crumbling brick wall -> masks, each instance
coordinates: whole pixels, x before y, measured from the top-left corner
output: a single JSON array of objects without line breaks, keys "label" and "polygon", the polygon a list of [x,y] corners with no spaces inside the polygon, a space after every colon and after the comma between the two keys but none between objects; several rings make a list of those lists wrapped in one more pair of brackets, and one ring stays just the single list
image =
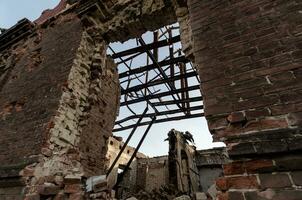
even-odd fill
[{"label": "crumbling brick wall", "polygon": [[[216,183],[221,191],[220,198],[226,199],[281,198],[288,195],[294,199],[301,199],[301,165],[291,164],[301,162],[299,150],[301,150],[301,53],[301,2],[296,0],[284,1],[259,0],[251,1],[244,0],[236,1],[209,1],[187,0],[188,11],[183,1],[161,1],[142,0],[138,1],[81,1],[60,17],[47,20],[28,40],[15,46],[0,62],[11,68],[0,74],[0,106],[1,104],[0,139],[15,151],[8,150],[7,145],[1,145],[0,160],[12,169],[15,176],[28,161],[36,163],[25,168],[21,174],[28,179],[27,185],[43,185],[37,192],[34,187],[29,193],[47,195],[58,192],[63,175],[71,175],[62,182],[72,179],[72,186],[66,188],[67,193],[80,191],[79,177],[92,175],[103,172],[106,148],[105,142],[113,123],[118,105],[118,77],[112,61],[105,56],[106,43],[113,41],[123,41],[139,35],[148,30],[152,30],[179,20],[182,27],[182,42],[187,45],[187,56],[193,58],[202,80],[201,88],[204,97],[205,113],[211,131],[216,141],[225,141],[232,162],[224,167],[224,177]],[[45,182],[55,184],[45,191]],[[81,17],[81,22],[76,15],[66,15],[70,11]],[[191,33],[193,38],[193,50],[188,44],[192,43]],[[62,171],[58,177],[53,175]],[[94,131],[101,130],[99,135]],[[84,30],[83,25],[90,28]]]},{"label": "crumbling brick wall", "polygon": [[124,0],[118,1],[93,1],[88,5],[78,0],[79,4],[75,10],[82,15],[82,19],[84,23],[91,24],[99,29],[98,30],[107,42],[123,42],[129,39],[141,36],[145,32],[158,29],[168,24],[177,23],[177,19],[172,2],[164,0],[138,0],[134,1]]},{"label": "crumbling brick wall", "polygon": [[[13,173],[12,178],[22,176],[22,183],[28,187],[23,192],[34,198],[69,194],[70,198],[76,198],[71,194],[76,193],[81,196],[83,178],[95,175],[104,174],[107,160],[105,156],[107,151],[107,142],[113,127],[119,104],[119,84],[117,70],[113,60],[107,57],[106,53],[107,45],[99,34],[90,34],[86,31],[79,18],[72,14],[66,14],[50,21],[37,28],[34,34],[24,42],[16,46],[9,55],[14,58],[9,75],[1,90],[0,101],[2,106],[0,123],[1,143],[6,145],[1,145],[1,160],[3,164],[1,168],[5,168],[4,173],[7,177],[8,171]],[[11,62],[8,57],[6,64]],[[65,194],[58,192],[63,189]]]},{"label": "crumbling brick wall", "polygon": [[[6,58],[5,53],[9,55],[7,62],[3,64],[7,69],[2,75],[2,79],[0,95],[1,114],[0,115],[0,139],[2,144],[0,148],[1,176],[1,186],[3,191],[8,191],[8,193],[3,192],[0,198],[21,198],[21,192],[24,193],[25,189],[17,189],[21,186],[25,186],[27,180],[21,180],[19,175],[29,176],[33,176],[33,172],[31,168],[26,168],[21,173],[20,171],[28,165],[36,163],[44,157],[43,153],[47,154],[51,151],[43,151],[47,143],[49,136],[49,131],[52,126],[52,120],[56,113],[63,89],[69,74],[75,54],[79,45],[81,36],[81,28],[79,20],[70,21],[62,19],[56,26],[48,29],[40,29],[28,38],[24,38],[19,44],[15,44],[11,49],[7,49],[1,52]],[[9,191],[15,190],[14,194]]]},{"label": "crumbling brick wall", "polygon": [[197,67],[202,81],[201,86],[204,99],[205,113],[211,133],[216,141],[222,141],[226,142],[229,155],[234,161],[230,164],[224,166],[224,178],[220,179],[217,184],[221,191],[220,199],[244,199],[302,199],[302,191],[299,189],[301,178],[296,172],[302,169],[289,163],[301,162],[299,153],[295,156],[290,155],[301,151],[301,104],[302,100],[301,87],[301,23],[301,1],[278,1],[262,0],[250,1],[246,0],[234,1],[207,1],[189,0],[188,4],[194,43],[194,49],[195,63]]},{"label": "crumbling brick wall", "polygon": [[[42,30],[38,32],[30,38],[23,44],[19,45],[13,49],[5,65],[10,67],[9,75],[1,87],[0,100],[1,109],[0,120],[1,144],[7,145],[1,145],[0,162],[7,165],[17,165],[27,160],[29,156],[38,155],[43,144],[49,128],[50,117],[54,116],[62,93],[62,88],[67,78],[80,40],[81,30],[79,20],[72,22],[62,22],[55,27],[47,30]],[[70,32],[70,36],[65,35]],[[67,45],[59,45],[63,43]]]},{"label": "crumbling brick wall", "polygon": [[[139,35],[149,29],[157,28],[168,22],[174,22],[176,18],[170,3],[163,1],[147,1],[120,1],[113,5],[107,2],[98,2],[102,9],[94,5],[90,6],[90,2],[74,5],[62,13],[66,6],[65,1],[54,12],[50,11],[44,12],[37,22],[34,33],[9,49],[5,49],[10,57],[5,56],[1,62],[6,66],[12,66],[12,70],[5,72],[9,80],[1,79],[3,86],[1,93],[0,101],[3,106],[1,113],[1,120],[11,120],[11,124],[2,122],[0,128],[3,133],[0,138],[4,142],[8,141],[14,151],[6,149],[2,151],[1,159],[14,173],[13,177],[18,179],[27,189],[22,191],[29,198],[73,198],[83,196],[83,183],[89,176],[104,174],[109,161],[106,157],[108,140],[115,120],[119,102],[119,89],[118,76],[115,64],[106,55],[106,44],[111,41],[122,40]],[[159,17],[157,13],[166,14],[166,18]],[[7,167],[2,174],[8,175]],[[12,56],[14,63],[9,65]],[[86,15],[86,7],[90,13]],[[2,144],[0,148],[6,148]]]}]

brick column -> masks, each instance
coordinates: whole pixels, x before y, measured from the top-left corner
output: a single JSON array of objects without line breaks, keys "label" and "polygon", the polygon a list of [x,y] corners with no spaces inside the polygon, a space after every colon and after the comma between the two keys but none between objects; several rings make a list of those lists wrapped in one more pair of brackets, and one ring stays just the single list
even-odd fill
[{"label": "brick column", "polygon": [[302,166],[298,164],[302,161],[300,152],[302,148],[301,142],[302,110],[302,87],[301,83],[302,73],[302,48],[301,44],[302,36],[302,2],[293,0],[285,1],[257,0],[253,1],[247,0],[232,1],[222,0],[207,1],[203,0],[189,0],[188,4],[190,16],[190,21],[194,43],[194,51],[195,63],[202,81],[201,86],[204,98],[205,112],[209,127],[215,141],[225,141],[232,162],[224,166],[224,177],[217,181],[217,186],[221,190],[220,199],[240,200],[265,199],[302,199],[302,191],[300,191]]}]

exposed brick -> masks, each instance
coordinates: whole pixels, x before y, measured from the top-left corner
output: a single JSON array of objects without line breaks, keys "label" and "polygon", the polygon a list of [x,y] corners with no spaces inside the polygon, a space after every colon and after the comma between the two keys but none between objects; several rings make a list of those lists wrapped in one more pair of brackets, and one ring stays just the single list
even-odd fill
[{"label": "exposed brick", "polygon": [[283,190],[279,191],[276,191],[276,195],[274,196],[273,197],[274,200],[298,200],[302,199],[302,191],[300,190],[294,191],[296,190]]},{"label": "exposed brick", "polygon": [[268,109],[258,109],[254,110],[251,110],[245,111],[246,116],[247,120],[257,119],[258,118],[262,118],[268,116],[270,116],[270,113]]},{"label": "exposed brick", "polygon": [[266,191],[258,192],[246,192],[245,194],[246,200],[266,200],[270,199],[277,200],[300,200],[302,196],[302,191],[288,190],[264,190]]},{"label": "exposed brick", "polygon": [[299,51],[294,51],[292,54],[293,58],[296,59],[302,59],[302,50],[297,50]]},{"label": "exposed brick", "polygon": [[254,148],[253,143],[238,143],[234,144],[228,144],[227,149],[229,156],[235,156],[251,154],[255,154],[256,152]]},{"label": "exposed brick", "polygon": [[240,192],[229,192],[229,200],[244,200],[244,197],[242,193]]},{"label": "exposed brick", "polygon": [[298,155],[297,156],[293,155],[294,156],[287,156],[275,159],[276,166],[278,170],[285,171],[298,170],[302,170],[302,157]]},{"label": "exposed brick", "polygon": [[268,188],[282,188],[291,187],[292,185],[289,178],[288,174],[261,174],[259,175],[261,186],[261,188],[265,189]]},{"label": "exposed brick", "polygon": [[42,148],[41,151],[42,154],[48,157],[50,157],[52,155],[52,151],[50,149],[46,148]]},{"label": "exposed brick", "polygon": [[289,123],[289,125],[294,126],[302,126],[302,112],[297,112],[299,113],[289,113],[288,119]]},{"label": "exposed brick", "polygon": [[66,200],[67,197],[66,196],[64,193],[58,193],[54,198],[54,200]]},{"label": "exposed brick", "polygon": [[58,193],[60,189],[59,187],[51,184],[46,184],[38,186],[38,188],[37,189],[39,194],[44,195],[54,195]]},{"label": "exposed brick", "polygon": [[254,176],[243,176],[241,177],[234,177],[228,178],[227,182],[228,184],[228,188],[235,189],[247,189],[258,188],[257,178]]},{"label": "exposed brick", "polygon": [[24,168],[22,172],[22,175],[25,177],[33,177],[34,175],[34,169],[33,168],[28,166],[29,167]]},{"label": "exposed brick", "polygon": [[81,177],[80,176],[68,175],[64,177],[64,184],[77,184],[81,183]]},{"label": "exposed brick", "polygon": [[[245,195],[245,199],[248,200],[266,200],[269,199],[264,197],[266,196],[270,197],[269,198],[273,196],[274,196],[274,192],[272,191],[265,191],[265,195],[262,194],[264,193],[254,192],[246,192]],[[270,194],[267,194],[268,193]]]},{"label": "exposed brick", "polygon": [[237,176],[239,177],[235,177],[221,178],[216,181],[216,184],[219,189],[223,191],[230,189],[255,189],[259,187],[256,176]]},{"label": "exposed brick", "polygon": [[[51,26],[37,27],[36,33],[21,45],[25,53],[19,55],[22,59],[16,59],[12,73],[21,75],[12,81],[0,86],[0,103],[6,107],[0,109],[0,122],[1,142],[10,141],[7,151],[0,146],[0,161],[5,165],[19,166],[19,172],[27,165],[31,164],[32,169],[27,166],[20,175],[24,176],[24,180],[28,186],[35,185],[23,193],[31,193],[36,190],[40,194],[42,199],[66,199],[70,195],[71,199],[80,199],[78,195],[73,196],[69,194],[82,192],[81,177],[104,173],[109,161],[105,159],[107,143],[106,139],[111,135],[119,103],[119,86],[117,69],[113,60],[106,56],[106,43],[99,38],[94,42],[86,30],[84,33],[82,24],[77,16],[67,14],[53,19]],[[3,113],[9,118],[3,123]],[[10,96],[4,95],[8,91],[12,92]],[[38,174],[39,177],[30,179],[33,176]],[[39,158],[35,163],[33,157]],[[74,176],[66,176],[66,174],[74,174]],[[63,187],[66,195],[62,194]]]},{"label": "exposed brick", "polygon": [[220,193],[217,195],[217,199],[220,200],[228,200],[229,198],[228,199],[228,194],[226,193]]},{"label": "exposed brick", "polygon": [[299,171],[295,172],[291,172],[291,176],[294,182],[294,184],[298,186],[302,186],[302,171]]},{"label": "exposed brick", "polygon": [[[279,17],[288,15],[287,3],[274,4],[260,0],[255,2],[239,1],[229,2],[229,6],[222,4],[218,6],[215,2],[200,2],[194,5],[194,9],[189,8],[193,5],[188,1],[189,13],[193,17],[191,23],[194,41],[198,44],[203,44],[202,51],[197,51],[200,46],[194,46],[197,67],[201,69],[199,73],[201,77],[205,77],[202,89],[205,97],[212,97],[204,99],[205,108],[205,116],[218,119],[227,115],[229,122],[234,123],[244,121],[242,117],[235,120],[233,113],[244,112],[247,119],[247,124],[253,119],[259,120],[259,122],[250,124],[249,128],[222,126],[215,128],[215,124],[211,124],[211,129],[216,141],[237,135],[238,136],[247,132],[254,132],[268,130],[287,129],[290,125],[285,117],[277,119],[269,118],[271,114],[276,117],[277,113],[289,114],[286,108],[281,108],[277,111],[272,108],[272,114],[268,108],[275,107],[281,103],[288,105],[297,101],[301,101],[301,94],[296,91],[289,90],[293,88],[302,88],[293,70],[299,69],[301,64],[297,63],[300,59],[301,53],[296,47],[300,48],[301,40],[293,35],[301,33],[301,29],[295,25],[297,19],[294,15],[281,22]],[[271,16],[269,21],[262,19],[267,15]],[[211,6],[215,7],[215,11],[207,8]],[[295,112],[295,104],[290,108]],[[286,145],[282,145],[282,151],[286,149]],[[235,19],[241,19],[239,24]],[[282,94],[285,90],[289,94]],[[297,7],[300,3],[295,3]],[[224,74],[219,73],[224,70]]]},{"label": "exposed brick", "polygon": [[224,175],[230,175],[239,174],[243,174],[245,173],[244,164],[243,162],[234,162],[232,163],[231,163],[223,165],[223,169]]},{"label": "exposed brick", "polygon": [[277,128],[281,129],[289,127],[288,126],[287,120],[284,118],[268,118],[264,119],[261,119],[260,122],[260,128],[264,130],[267,129]]},{"label": "exposed brick", "polygon": [[253,160],[245,162],[245,165],[247,173],[258,173],[270,171],[274,169],[275,168],[272,160]]},{"label": "exposed brick", "polygon": [[294,137],[287,140],[287,141],[289,148],[289,150],[293,151],[302,150],[302,138],[300,137]]},{"label": "exposed brick", "polygon": [[74,194],[70,194],[69,199],[72,200],[84,200],[84,197],[82,193],[72,193]]},{"label": "exposed brick", "polygon": [[264,141],[256,142],[255,141],[254,146],[258,154],[271,153],[282,152],[286,152],[288,149],[288,145],[286,141],[284,140],[270,140],[272,141],[267,140],[269,141]]},{"label": "exposed brick", "polygon": [[230,123],[233,123],[244,122],[246,119],[244,115],[244,113],[240,112],[234,112],[236,113],[231,113],[227,118]]},{"label": "exposed brick", "polygon": [[224,178],[220,178],[216,180],[216,187],[220,190],[224,191],[228,189],[227,180]]},{"label": "exposed brick", "polygon": [[302,103],[298,103],[294,104],[282,104],[271,106],[270,105],[270,109],[271,111],[273,116],[285,114],[294,112],[298,111],[302,111]]},{"label": "exposed brick", "polygon": [[284,81],[288,82],[290,80],[295,78],[293,73],[289,71],[285,72],[284,72],[276,74],[270,75],[268,78],[273,85],[276,82],[284,82]]},{"label": "exposed brick", "polygon": [[[22,48],[24,52],[18,52],[18,57],[10,74],[22,74],[18,78],[4,84],[0,91],[0,112],[6,103],[12,103],[9,117],[4,121],[0,116],[0,130],[1,134],[0,141],[1,144],[11,144],[10,148],[1,149],[0,157],[2,165],[18,165],[24,163],[24,159],[26,160],[33,155],[37,155],[41,153],[41,144],[46,141],[42,138],[46,135],[47,129],[46,125],[50,121],[51,117],[55,115],[62,92],[58,85],[67,80],[72,63],[76,55],[76,51],[81,39],[81,25],[79,20],[74,19],[73,23],[62,23],[45,31],[39,36],[40,33],[35,35],[22,44]],[[35,62],[35,58],[30,55],[36,53],[43,58],[43,62],[39,63],[39,66],[30,72],[26,72],[27,65]],[[65,45],[61,45],[63,40]]]},{"label": "exposed brick", "polygon": [[40,200],[40,195],[38,194],[29,194],[31,195],[26,195],[24,199],[25,200]]},{"label": "exposed brick", "polygon": [[218,200],[244,200],[244,197],[242,193],[240,192],[229,192],[225,193],[219,193],[217,196]]},{"label": "exposed brick", "polygon": [[265,172],[269,172],[274,170],[275,168],[275,167],[272,160],[249,160],[251,161],[246,161],[234,162],[227,164],[223,165],[224,175],[232,175],[248,173],[249,174]]},{"label": "exposed brick", "polygon": [[228,124],[227,120],[224,118],[219,118],[217,119],[208,119],[208,125],[210,130],[212,130],[226,127]]},{"label": "exposed brick", "polygon": [[82,191],[82,185],[80,184],[67,184],[66,186],[65,184],[64,191],[66,193],[77,193]]}]

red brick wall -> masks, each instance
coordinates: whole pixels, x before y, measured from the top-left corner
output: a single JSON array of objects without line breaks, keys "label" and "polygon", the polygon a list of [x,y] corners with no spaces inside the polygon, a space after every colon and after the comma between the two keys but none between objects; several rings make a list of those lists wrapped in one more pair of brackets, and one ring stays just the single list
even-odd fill
[{"label": "red brick wall", "polygon": [[[35,34],[15,45],[15,49],[7,52],[15,64],[7,65],[8,61],[3,61],[0,51],[0,67],[4,64],[11,69],[4,73],[7,79],[2,79],[2,71],[0,71],[0,151],[0,198],[10,198],[9,190],[18,187],[13,195],[21,199],[24,195],[29,199],[34,198],[38,199],[48,195],[69,197],[69,199],[76,199],[71,193],[77,193],[82,197],[82,182],[90,176],[104,174],[109,161],[106,157],[108,139],[111,135],[119,104],[119,85],[117,68],[113,60],[106,55],[107,44],[96,32],[89,32],[76,15],[67,13],[64,15],[58,16],[35,28]],[[21,186],[26,186],[27,190],[18,190]],[[6,80],[3,86],[3,80]]]},{"label": "red brick wall", "polygon": [[234,200],[243,200],[243,196],[248,200],[260,199],[297,200],[302,199],[302,191],[298,188],[301,188],[302,182],[301,183],[302,177],[301,166],[302,162],[301,155],[271,155],[270,157],[262,158],[244,159],[246,160],[237,161],[224,165],[224,177],[219,178],[216,182],[216,186],[221,192],[219,195],[219,199],[223,200],[227,199]]},{"label": "red brick wall", "polygon": [[205,114],[209,124],[209,128],[215,140],[226,142],[229,155],[233,160],[230,164],[224,166],[224,176],[216,182],[221,192],[219,199],[242,200],[245,195],[245,200],[262,199],[302,199],[302,191],[298,188],[302,179],[301,174],[302,167],[293,163],[300,163],[302,145],[300,135],[302,123],[302,87],[301,83],[302,65],[302,13],[302,1],[290,0],[286,1],[258,0],[238,0],[234,1],[220,0],[189,0],[188,4],[194,43],[194,49],[195,63],[202,81],[201,86],[204,98]]},{"label": "red brick wall", "polygon": [[190,0],[189,3],[194,42],[195,59],[202,81],[202,89],[204,98],[205,112],[212,133],[217,139],[228,136],[274,129],[295,128],[301,126],[302,110],[301,60],[302,56],[301,35],[302,30],[301,1],[279,1],[261,0],[250,1],[246,0],[232,1],[212,1]]},{"label": "red brick wall", "polygon": [[58,103],[62,93],[62,87],[67,79],[78,46],[81,38],[81,30],[80,21],[74,20],[59,24],[46,30],[42,29],[35,35],[23,44],[18,45],[13,54],[15,63],[11,68],[10,74],[8,79],[2,87],[0,94],[0,160],[1,166],[12,165],[19,165],[24,163],[30,161],[29,156],[37,155],[40,153],[41,147],[45,139],[48,127],[48,123],[58,107]]}]

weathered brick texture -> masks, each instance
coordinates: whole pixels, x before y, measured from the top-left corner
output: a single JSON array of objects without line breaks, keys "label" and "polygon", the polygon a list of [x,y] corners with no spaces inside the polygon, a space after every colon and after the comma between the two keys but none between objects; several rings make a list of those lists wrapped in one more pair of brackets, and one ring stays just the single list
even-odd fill
[{"label": "weathered brick texture", "polygon": [[228,154],[232,159],[229,164],[224,164],[224,174],[216,183],[220,193],[217,199],[226,200],[232,200],[243,199],[248,200],[287,199],[296,200],[301,199],[302,192],[299,186],[301,182],[300,163],[301,151],[301,109],[302,95],[301,74],[302,68],[301,64],[302,16],[302,2],[294,0],[286,1],[257,0],[253,1],[243,0],[234,1],[220,0],[209,1],[189,0],[188,4],[193,40],[193,47],[195,63],[202,81],[201,86],[204,99],[205,113],[211,133],[216,141],[224,141],[227,145]]},{"label": "weathered brick texture", "polygon": [[251,1],[244,0],[236,1],[207,1],[189,0],[189,7],[191,26],[193,32],[195,61],[202,81],[201,87],[203,92],[205,108],[205,114],[208,120],[211,131],[217,140],[230,136],[277,129],[284,129],[301,127],[301,103],[302,99],[300,78],[301,74],[301,36],[302,26],[301,1],[279,1],[261,0]]},{"label": "weathered brick texture", "polygon": [[[29,199],[42,199],[47,196],[73,199],[83,197],[83,179],[91,176],[104,174],[108,163],[106,158],[108,137],[111,135],[119,104],[119,85],[117,69],[113,60],[106,55],[107,44],[99,34],[88,33],[80,20],[76,15],[68,13],[48,21],[36,29],[34,34],[22,44],[16,45],[11,54],[11,61],[9,56],[5,61],[5,66],[12,62],[9,66],[12,70],[5,72],[7,79],[1,90],[0,105],[1,105],[0,120],[1,144],[7,143],[7,145],[1,145],[0,161],[4,164],[0,167],[0,182],[12,181],[16,177],[21,177],[14,181],[13,185],[5,185],[0,187],[6,187],[27,186],[17,194],[18,199],[24,196]],[[0,198],[9,198],[8,194],[1,194]]]},{"label": "weathered brick texture", "polygon": [[51,117],[55,115],[62,92],[62,87],[67,79],[77,49],[81,38],[81,28],[79,19],[60,23],[46,30],[41,29],[26,42],[15,47],[11,56],[13,61],[8,79],[2,87],[0,94],[0,158],[1,166],[10,165],[21,165],[30,160],[31,157],[39,154],[42,146],[44,144],[50,124],[49,124]]}]

